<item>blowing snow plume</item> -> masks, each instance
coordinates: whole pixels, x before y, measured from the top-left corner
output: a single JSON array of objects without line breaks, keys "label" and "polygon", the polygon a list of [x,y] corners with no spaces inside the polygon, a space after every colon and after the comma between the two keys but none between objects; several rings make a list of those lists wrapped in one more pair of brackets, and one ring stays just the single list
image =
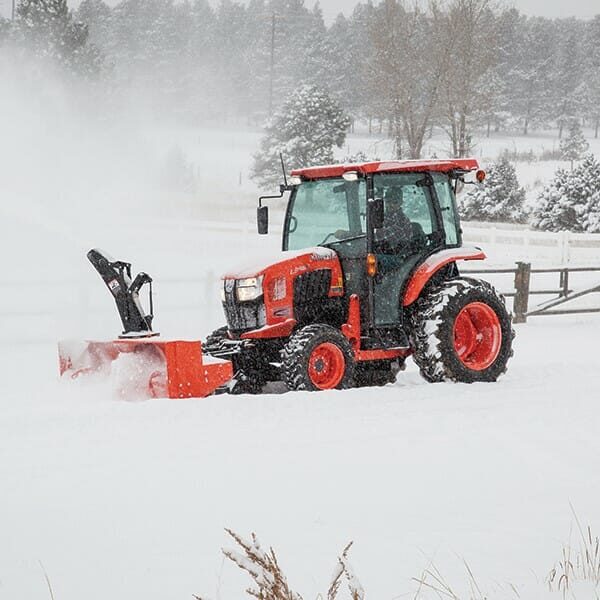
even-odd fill
[{"label": "blowing snow plume", "polygon": [[0,160],[5,172],[3,189],[19,202],[3,203],[3,209],[12,208],[22,214],[29,207],[34,214],[45,211],[52,215],[66,217],[84,214],[103,214],[117,207],[122,212],[151,207],[155,196],[158,156],[152,151],[149,140],[144,138],[138,118],[115,105],[108,92],[98,84],[69,85],[57,70],[41,61],[33,59],[15,64],[9,54],[0,61],[0,77],[3,82],[3,92],[0,98],[0,128],[2,132]]},{"label": "blowing snow plume", "polygon": [[[149,244],[145,239],[145,221],[172,208],[189,193],[177,184],[177,178],[167,177],[173,161],[168,159],[171,148],[157,141],[158,118],[149,119],[143,99],[137,96],[134,107],[125,90],[117,90],[110,68],[104,68],[91,72],[79,69],[81,57],[68,43],[64,48],[53,36],[67,34],[59,27],[55,30],[44,20],[29,20],[19,13],[13,24],[0,21],[0,250],[7,259],[3,272],[6,291],[0,304],[0,312],[6,316],[1,324],[5,339],[23,340],[35,335],[55,338],[59,333],[74,334],[89,329],[99,318],[90,318],[90,303],[96,299],[96,282],[85,259],[85,252],[96,245],[127,254],[137,261],[141,254],[131,248],[137,243],[144,253]],[[107,304],[104,331],[110,331],[113,316]],[[65,28],[75,27],[69,16],[62,16]],[[52,2],[37,2],[37,6],[48,5]]]}]

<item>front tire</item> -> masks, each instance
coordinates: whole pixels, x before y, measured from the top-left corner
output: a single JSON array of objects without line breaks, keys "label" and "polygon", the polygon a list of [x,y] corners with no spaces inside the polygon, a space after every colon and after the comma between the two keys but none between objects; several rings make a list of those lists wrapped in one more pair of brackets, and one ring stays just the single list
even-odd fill
[{"label": "front tire", "polygon": [[471,383],[496,381],[506,370],[508,361],[513,354],[512,343],[514,336],[510,315],[506,309],[503,297],[486,281],[468,278],[456,278],[443,283],[418,300],[412,310],[412,343],[414,350],[413,357],[423,377],[430,382],[450,381]]},{"label": "front tire", "polygon": [[314,324],[305,327],[294,333],[289,339],[282,351],[282,378],[288,390],[304,390],[313,391],[329,389],[344,389],[352,386],[354,367],[353,353],[350,344],[340,331],[328,325]]}]

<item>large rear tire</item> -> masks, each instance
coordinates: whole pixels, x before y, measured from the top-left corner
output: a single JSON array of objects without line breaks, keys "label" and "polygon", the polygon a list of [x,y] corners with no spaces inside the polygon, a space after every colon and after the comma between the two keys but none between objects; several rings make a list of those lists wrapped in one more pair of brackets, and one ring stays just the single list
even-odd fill
[{"label": "large rear tire", "polygon": [[328,325],[318,324],[312,324],[301,329],[291,336],[281,352],[282,358],[282,378],[288,390],[304,390],[313,391],[329,389],[344,389],[352,386],[354,367],[353,353],[350,344],[340,331]]},{"label": "large rear tire", "polygon": [[456,278],[445,282],[431,290],[417,301],[411,311],[413,357],[423,377],[430,382],[450,381],[471,383],[496,381],[506,370],[508,361],[513,354],[512,343],[514,336],[510,315],[507,311],[503,297],[487,282],[470,278]]}]

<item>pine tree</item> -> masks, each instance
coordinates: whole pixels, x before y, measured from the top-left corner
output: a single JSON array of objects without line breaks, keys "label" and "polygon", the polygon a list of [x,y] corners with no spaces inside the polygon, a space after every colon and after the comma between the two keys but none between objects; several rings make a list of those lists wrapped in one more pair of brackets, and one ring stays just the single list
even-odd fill
[{"label": "pine tree", "polygon": [[98,44],[105,43],[108,33],[110,25],[111,11],[110,7],[102,0],[83,0],[79,6],[75,14],[78,21],[86,24],[89,32],[89,42],[97,46]]},{"label": "pine tree", "polygon": [[523,134],[527,135],[533,127],[542,127],[549,121],[552,103],[554,55],[556,47],[556,34],[552,20],[537,17],[521,21],[518,38],[515,42],[514,62],[508,78],[509,94],[509,101],[513,116],[521,121]]},{"label": "pine tree", "polygon": [[588,27],[586,39],[586,52],[585,50],[586,64],[584,82],[588,90],[587,94],[588,101],[587,114],[592,118],[594,127],[594,136],[597,140],[600,134],[600,13],[588,23]]},{"label": "pine tree", "polygon": [[266,135],[261,142],[260,150],[254,157],[254,163],[251,176],[263,186],[275,184],[279,181],[279,152],[283,154],[287,167],[297,168],[330,163],[334,161],[333,146],[342,147],[350,121],[339,104],[322,89],[306,84],[292,93],[267,126]]},{"label": "pine tree", "polygon": [[575,160],[579,160],[589,148],[589,145],[584,136],[580,125],[578,119],[571,119],[569,123],[568,136],[561,141],[560,146],[561,155],[564,160],[569,160],[571,164],[571,170],[573,170],[573,165]]},{"label": "pine tree", "polygon": [[587,209],[585,217],[585,228],[588,233],[600,233],[600,189],[591,196]]},{"label": "pine tree", "polygon": [[483,183],[467,193],[460,202],[460,210],[462,217],[466,220],[473,220],[499,222],[522,223],[527,220],[527,212],[524,207],[526,196],[525,189],[519,186],[515,168],[505,155],[500,160],[491,166],[487,176]]},{"label": "pine tree", "polygon": [[582,113],[583,105],[582,67],[584,63],[583,50],[583,43],[585,39],[585,22],[574,19],[565,19],[556,30],[554,71],[552,91],[553,99],[553,113],[559,128],[559,139],[563,139],[563,133],[577,116]]},{"label": "pine tree", "polygon": [[0,16],[0,47],[7,41],[11,28],[11,22],[7,19]]},{"label": "pine tree", "polygon": [[19,41],[37,56],[44,59],[49,58],[58,63],[73,75],[94,76],[100,71],[102,63],[102,57],[96,48],[88,42],[88,29],[86,24],[75,21],[67,5],[67,0],[20,0],[17,9],[16,36]]},{"label": "pine tree", "polygon": [[592,154],[588,154],[572,172],[561,168],[557,171],[553,180],[544,189],[538,198],[539,204],[533,212],[532,224],[534,228],[549,231],[600,232],[600,163]]}]

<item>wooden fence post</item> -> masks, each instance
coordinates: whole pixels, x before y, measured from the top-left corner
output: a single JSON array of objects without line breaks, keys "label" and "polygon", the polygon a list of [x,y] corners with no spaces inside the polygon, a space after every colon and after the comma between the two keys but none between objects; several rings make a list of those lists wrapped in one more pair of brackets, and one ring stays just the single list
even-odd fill
[{"label": "wooden fence post", "polygon": [[513,322],[516,323],[525,323],[527,320],[527,316],[531,273],[531,263],[517,262],[517,267],[514,280],[515,294],[513,308],[514,315]]},{"label": "wooden fence post", "polygon": [[560,272],[560,284],[561,292],[559,293],[559,297],[565,297],[570,293],[569,286],[569,271],[567,267]]}]

